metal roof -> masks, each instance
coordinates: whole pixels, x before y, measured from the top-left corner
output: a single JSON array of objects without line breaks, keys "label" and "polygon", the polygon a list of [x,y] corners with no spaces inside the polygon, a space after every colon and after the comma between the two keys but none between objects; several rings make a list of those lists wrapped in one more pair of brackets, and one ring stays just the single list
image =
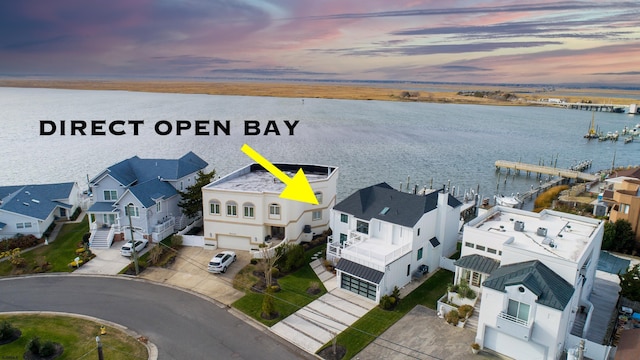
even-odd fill
[{"label": "metal roof", "polygon": [[505,287],[519,284],[526,287],[538,296],[537,303],[546,306],[559,310],[564,310],[573,295],[574,291],[573,286],[538,260],[511,264],[502,266],[496,269],[483,284],[484,287],[490,288],[498,291],[505,292]]},{"label": "metal roof", "polygon": [[471,254],[473,255],[464,256],[457,260],[455,263],[456,266],[482,273],[486,274],[490,274],[500,266],[500,262],[494,259],[480,255],[476,254]]},{"label": "metal roof", "polygon": [[379,284],[384,276],[383,272],[370,268],[343,258],[341,258],[336,265],[336,269],[353,276],[366,280],[372,283]]}]

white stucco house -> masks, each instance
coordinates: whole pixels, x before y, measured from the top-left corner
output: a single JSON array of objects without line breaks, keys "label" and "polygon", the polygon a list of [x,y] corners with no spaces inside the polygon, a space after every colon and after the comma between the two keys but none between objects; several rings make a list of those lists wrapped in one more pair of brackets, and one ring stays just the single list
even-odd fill
[{"label": "white stucco house", "polygon": [[558,359],[569,346],[568,339],[572,331],[580,338],[587,330],[593,309],[589,299],[594,285],[604,226],[601,220],[547,210],[538,213],[496,206],[464,226],[461,256],[456,262],[455,284],[459,284],[463,280],[468,281],[470,287],[479,293],[480,306],[476,341],[482,346],[516,359]]},{"label": "white stucco house", "polygon": [[137,156],[124,160],[107,168],[90,180],[91,204],[88,210],[91,235],[91,246],[95,248],[111,247],[112,242],[131,238],[131,226],[133,229],[133,237],[137,239],[142,238],[157,242],[188,224],[193,219],[187,219],[178,205],[181,198],[179,191],[184,191],[195,183],[198,171],[205,169],[208,164],[194,153],[190,152],[177,159],[142,159]]},{"label": "white stucco house", "polygon": [[329,211],[335,205],[338,168],[331,166],[279,163],[274,165],[291,178],[299,169],[303,170],[319,202],[317,205],[284,199],[279,197],[286,185],[275,178],[259,164],[250,164],[203,187],[203,214],[204,244],[206,248],[220,248],[242,250],[256,250],[263,244],[273,245],[282,241],[298,243],[311,240],[314,234],[321,233],[329,228]]},{"label": "white stucco house", "polygon": [[55,220],[69,220],[79,205],[79,189],[77,183],[73,182],[66,183],[40,184],[11,186],[0,186],[0,239],[7,238],[20,234],[31,234],[37,237],[41,237]]},{"label": "white stucco house", "polygon": [[381,183],[357,191],[336,205],[331,211],[331,223],[332,235],[328,241],[327,252],[327,259],[336,264],[338,286],[377,302],[384,295],[391,293],[394,287],[400,288],[410,282],[413,274],[421,265],[427,265],[429,273],[438,269],[441,256],[448,256],[455,252],[460,223],[460,209],[463,204],[451,195],[440,191],[433,191],[423,195],[402,192],[394,189],[386,183]]}]

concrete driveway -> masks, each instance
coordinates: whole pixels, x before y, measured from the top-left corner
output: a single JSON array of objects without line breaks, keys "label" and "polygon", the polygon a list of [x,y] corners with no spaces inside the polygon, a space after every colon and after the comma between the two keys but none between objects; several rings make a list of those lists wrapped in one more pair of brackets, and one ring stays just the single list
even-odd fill
[{"label": "concrete driveway", "polygon": [[175,262],[169,268],[161,268],[153,267],[145,269],[140,275],[141,278],[197,292],[228,306],[235,301],[244,296],[244,292],[234,289],[232,285],[235,275],[250,262],[251,256],[248,251],[235,251],[237,258],[236,262],[232,264],[224,274],[210,274],[207,269],[210,259],[216,254],[225,249],[209,250],[198,247],[183,247],[179,252]]},{"label": "concrete driveway", "polygon": [[[132,261],[132,258],[127,257],[120,255],[120,250],[125,241],[121,241],[119,242],[114,242],[109,249],[95,249],[91,251],[97,256],[85,264],[73,272],[76,274],[86,274],[109,275],[116,275]],[[142,255],[150,249],[151,245],[139,252],[138,257]],[[73,259],[68,260],[72,261]]]}]

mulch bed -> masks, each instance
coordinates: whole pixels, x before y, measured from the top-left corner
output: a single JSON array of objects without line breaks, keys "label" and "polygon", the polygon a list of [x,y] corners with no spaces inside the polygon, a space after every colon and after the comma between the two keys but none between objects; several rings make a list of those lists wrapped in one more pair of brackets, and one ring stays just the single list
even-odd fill
[{"label": "mulch bed", "polygon": [[64,349],[62,345],[58,343],[54,343],[55,351],[53,355],[46,357],[42,357],[38,355],[32,354],[31,351],[26,351],[24,354],[23,359],[26,360],[52,360],[62,355]]},{"label": "mulch bed", "polygon": [[346,354],[346,348],[340,344],[336,345],[336,350],[334,354],[334,351],[333,346],[329,346],[323,349],[317,353],[317,355],[326,360],[339,360],[343,358]]},{"label": "mulch bed", "polygon": [[5,339],[0,340],[0,345],[2,345],[10,343],[18,339],[19,339],[22,334],[20,330],[18,329],[14,329],[12,336],[9,337]]}]

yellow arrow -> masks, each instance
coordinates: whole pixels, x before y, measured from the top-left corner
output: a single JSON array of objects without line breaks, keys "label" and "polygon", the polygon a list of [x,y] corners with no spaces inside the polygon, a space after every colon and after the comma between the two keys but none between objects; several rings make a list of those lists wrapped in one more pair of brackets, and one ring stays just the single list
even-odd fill
[{"label": "yellow arrow", "polygon": [[290,178],[283,172],[245,143],[241,149],[246,155],[259,164],[274,176],[285,184],[285,189],[281,192],[280,197],[286,199],[318,205],[318,201],[301,167],[292,179]]}]

